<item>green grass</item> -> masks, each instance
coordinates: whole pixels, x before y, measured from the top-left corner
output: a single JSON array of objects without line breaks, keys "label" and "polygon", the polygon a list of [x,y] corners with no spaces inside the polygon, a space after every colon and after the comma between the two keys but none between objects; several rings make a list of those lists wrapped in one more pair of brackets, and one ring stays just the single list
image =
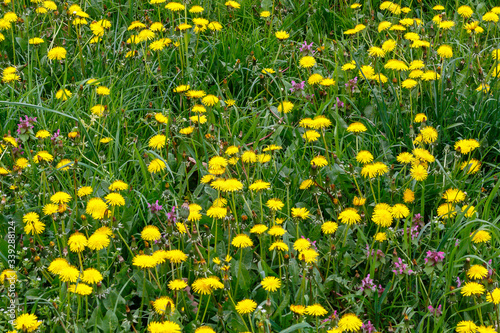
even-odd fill
[{"label": "green grass", "polygon": [[[495,1],[445,2],[445,10],[434,11],[435,1],[411,1],[398,4],[413,9],[406,15],[380,9],[381,1],[368,1],[358,10],[343,1],[242,1],[240,9],[230,9],[224,2],[205,0],[187,5],[202,5],[204,13],[170,12],[161,5],[129,1],[80,1],[89,23],[106,18],[111,24],[97,44],[89,43],[93,35],[88,25],[76,28],[67,10],[72,4],[57,3],[57,12],[35,14],[38,4],[26,1],[5,4],[0,10],[1,17],[14,10],[19,20],[2,30],[0,69],[15,67],[20,81],[9,82],[4,71],[0,88],[0,169],[0,197],[2,294],[1,307],[6,309],[10,303],[5,268],[16,270],[16,317],[32,312],[43,322],[39,332],[143,332],[155,322],[172,321],[187,333],[207,325],[217,332],[333,332],[345,314],[353,313],[367,326],[369,320],[378,332],[454,332],[462,320],[498,330],[500,305],[486,301],[486,294],[498,289],[500,242],[499,176],[500,136],[498,60],[491,53],[499,47],[499,24],[482,22],[483,15],[494,7]],[[47,269],[56,258],[64,258],[78,269],[96,268],[104,276],[101,283],[91,285],[91,295],[83,296],[68,292],[69,283]],[[408,66],[415,59],[442,76],[437,80],[418,80],[414,89],[401,88],[411,71],[399,72],[383,68],[389,59],[403,60]],[[87,247],[79,254],[68,245],[68,239],[78,231],[89,237],[103,225],[113,229],[109,245],[98,251]],[[110,184],[120,179],[129,185],[120,193],[126,204],[111,207],[98,218],[88,210],[90,198],[107,198]],[[220,191],[205,181],[216,155],[229,162],[220,178],[236,178],[244,188],[234,192]],[[196,125],[192,107],[203,102],[173,91],[182,84],[218,97],[219,102],[206,108],[206,123]],[[162,262],[147,270],[132,264],[138,255],[179,249],[188,256],[183,263]],[[424,148],[436,159],[423,164],[428,174],[421,182],[411,175],[412,164],[398,162],[398,154]],[[384,227],[374,222],[376,204],[406,204],[409,214]],[[166,29],[151,40],[132,45],[126,41],[139,31],[126,30],[134,20],[149,26],[160,20]],[[486,290],[479,296],[463,296],[464,284],[474,280],[466,275],[472,265],[481,265],[490,270],[486,278],[477,280]],[[198,16],[222,23],[222,31],[177,31],[175,27]],[[363,175],[370,168],[355,160],[359,151],[367,150],[388,169],[371,178]],[[303,119],[325,116],[332,124],[317,130],[318,140],[306,143]],[[396,24],[404,17],[422,19],[422,25],[412,24],[405,32],[376,30],[381,20]],[[225,286],[206,295],[197,292],[194,281],[216,275]],[[56,213],[45,215],[53,193],[66,191],[72,199]],[[382,58],[371,57],[368,50],[391,38],[397,41],[397,47]],[[171,297],[176,305],[171,314],[156,314],[152,302],[162,296]],[[446,189],[462,190],[466,198],[450,204],[451,217],[443,214]],[[307,262],[293,244],[302,237],[310,240],[316,259]],[[293,313],[291,305],[309,306],[318,303],[327,311],[318,317]],[[300,68],[302,43],[313,43],[314,68]],[[25,217],[35,211],[46,228],[38,234],[27,233]],[[480,147],[463,155],[454,146],[462,139],[477,139]],[[248,315],[237,313],[236,304],[243,299],[252,299],[259,307]],[[284,235],[257,234],[249,231],[258,224],[285,229]],[[282,288],[267,293],[259,283],[267,276],[279,277]],[[416,31],[431,47],[413,48],[403,34]],[[145,240],[141,233],[150,224],[158,227],[163,236],[158,242]],[[218,198],[227,200],[224,217],[212,218],[208,212]],[[415,138],[427,125],[437,130],[437,138],[421,144]],[[307,81],[313,72],[336,81],[332,86],[311,85]],[[239,232],[249,236],[254,245],[239,250],[232,241]],[[339,214],[355,206],[361,219],[350,226]],[[32,129],[17,134],[20,116],[37,117]],[[49,60],[48,50],[61,45],[68,51],[64,60]],[[443,18],[456,23],[450,31],[441,30],[432,18],[444,12]],[[183,278],[191,288],[175,292],[166,287],[171,280]],[[478,20],[485,32],[469,35],[463,24]],[[251,151],[270,161],[250,163],[242,161],[243,153]],[[470,174],[460,166],[474,158],[481,162],[480,170]],[[152,51],[148,46],[161,37],[172,40],[162,51]],[[443,60],[436,52],[443,43],[452,46],[454,56]],[[433,265],[425,262],[429,252],[444,252],[444,261]],[[465,21],[456,11],[459,5],[470,5],[475,14]],[[148,143],[158,133],[167,136],[164,148],[156,149]],[[492,238],[483,244],[471,241],[478,230],[486,230]],[[249,188],[258,179],[268,182],[270,188],[259,193]],[[282,199],[283,208],[274,212],[265,205],[270,198]],[[0,330],[14,330],[7,313],[1,312]],[[353,134],[347,128],[356,121],[366,125],[366,132]],[[394,274],[399,257],[413,274]],[[327,221],[338,222],[338,229],[330,235],[321,230]],[[53,140],[34,137],[39,130],[61,134]],[[46,150],[53,158],[36,164],[34,155]],[[289,251],[268,250],[278,239],[288,245]],[[321,154],[329,164],[323,167],[312,166],[311,160]],[[200,219],[190,216],[189,203],[201,206]],[[376,290],[359,289],[369,273]],[[277,110],[284,100],[295,104],[288,114]],[[292,81],[306,83],[301,93],[291,93]],[[92,195],[79,197],[76,192],[85,185],[93,188]],[[308,210],[308,218],[294,217],[292,207]],[[150,173],[153,160],[165,163],[161,172]],[[55,96],[63,87],[73,94],[65,101]],[[361,75],[360,69],[370,64],[377,76]],[[367,27],[354,35],[343,34],[360,23]],[[97,96],[96,86],[109,87],[110,96]],[[97,103],[106,106],[101,116],[90,112]],[[155,214],[147,207],[157,201],[164,208]],[[291,36],[280,42],[274,32],[284,30]],[[233,144],[240,150],[230,157],[224,150]],[[37,36],[45,41],[37,47],[27,41]],[[342,71],[343,65],[355,59],[355,69]],[[414,192],[415,201],[404,200],[407,188]],[[441,307],[441,315],[432,315],[427,306]],[[364,205],[354,206],[355,196],[367,198]],[[415,122],[418,112],[427,115],[426,123]],[[159,113],[168,118],[168,125],[154,120]],[[476,208],[470,216],[461,210],[468,204]],[[383,231],[387,239],[378,243],[374,236]],[[25,169],[17,166],[23,157],[30,163]],[[489,91],[477,91],[479,84],[489,84]],[[272,12],[269,18],[258,17],[263,10]],[[345,86],[357,76],[353,91]],[[388,82],[378,83],[379,73],[386,77]],[[174,206],[176,223],[168,216]],[[262,73],[263,68],[273,68],[274,74]],[[279,150],[265,151],[271,145],[281,146]],[[138,51],[134,57],[125,57],[129,51]],[[307,179],[313,185],[301,190]],[[415,228],[419,213],[423,223]],[[192,134],[181,134],[191,125]],[[70,164],[56,166],[65,158]],[[21,148],[13,147],[13,137]]]}]

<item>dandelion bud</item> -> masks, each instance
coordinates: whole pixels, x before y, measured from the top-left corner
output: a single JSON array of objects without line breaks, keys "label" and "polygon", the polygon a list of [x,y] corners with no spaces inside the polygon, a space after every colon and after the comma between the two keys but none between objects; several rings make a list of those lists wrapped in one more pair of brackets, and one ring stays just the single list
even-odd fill
[{"label": "dandelion bud", "polygon": [[284,254],[284,259],[288,260],[290,258],[288,254],[286,254],[285,256]]},{"label": "dandelion bud", "polygon": [[86,215],[82,214],[80,217],[82,221],[86,221],[87,217],[86,219]]},{"label": "dandelion bud", "polygon": [[29,243],[32,244],[34,243],[33,238],[30,237],[29,239]]},{"label": "dandelion bud", "polygon": [[34,258],[34,262],[39,262],[40,261],[40,257],[39,256],[35,256]]},{"label": "dandelion bud", "polygon": [[55,245],[55,244],[52,240],[49,244],[50,247],[54,247]]},{"label": "dandelion bud", "polygon": [[243,222],[246,222],[248,219],[249,218],[245,215],[242,215],[241,217]]}]

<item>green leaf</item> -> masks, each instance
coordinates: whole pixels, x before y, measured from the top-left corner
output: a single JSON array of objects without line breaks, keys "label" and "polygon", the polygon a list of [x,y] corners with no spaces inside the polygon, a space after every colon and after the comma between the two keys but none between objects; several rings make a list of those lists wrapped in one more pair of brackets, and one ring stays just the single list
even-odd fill
[{"label": "green leaf", "polygon": [[280,333],[288,333],[296,331],[303,328],[309,328],[312,326],[308,323],[306,322],[302,322],[291,326],[284,330],[280,331]]},{"label": "green leaf", "polygon": [[105,317],[103,319],[102,325],[102,329],[106,332],[113,332],[119,327],[118,320],[118,319],[114,312],[110,310],[109,309],[106,313]]}]

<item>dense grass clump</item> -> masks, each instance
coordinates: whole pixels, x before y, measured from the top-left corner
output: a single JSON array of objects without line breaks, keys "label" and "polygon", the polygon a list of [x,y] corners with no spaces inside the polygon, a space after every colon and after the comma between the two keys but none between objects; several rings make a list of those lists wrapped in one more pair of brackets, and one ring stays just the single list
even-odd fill
[{"label": "dense grass clump", "polygon": [[499,206],[500,70],[499,8],[495,1],[424,1],[350,3],[338,0],[186,1],[93,1],[67,2],[5,0],[0,7],[0,132],[0,290],[0,329],[7,332],[284,332],[436,332],[487,333],[500,332],[500,210]]}]

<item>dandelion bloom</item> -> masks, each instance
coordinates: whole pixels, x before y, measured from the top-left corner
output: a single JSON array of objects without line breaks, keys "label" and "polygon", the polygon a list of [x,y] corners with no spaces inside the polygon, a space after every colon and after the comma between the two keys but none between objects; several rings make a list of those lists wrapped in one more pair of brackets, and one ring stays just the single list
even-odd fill
[{"label": "dandelion bloom", "polygon": [[374,239],[378,242],[382,242],[386,240],[387,240],[387,236],[385,232],[381,232],[377,233],[374,237]]},{"label": "dandelion bloom", "polygon": [[188,285],[184,280],[180,279],[177,279],[170,281],[168,284],[169,289],[176,291],[182,290],[186,288]]},{"label": "dandelion bloom", "polygon": [[436,129],[430,126],[426,126],[428,127],[425,127],[420,130],[420,134],[422,135],[422,139],[424,143],[428,143],[428,144],[432,143],[436,141],[438,137],[438,133]]},{"label": "dandelion bloom", "polygon": [[186,261],[188,257],[187,256],[185,253],[180,250],[168,250],[166,254],[166,259],[173,263],[180,263]]},{"label": "dandelion bloom", "polygon": [[[268,232],[269,235],[279,237],[283,236],[286,232],[286,230],[282,227],[278,225],[270,228]],[[275,221],[279,224],[278,219]]]},{"label": "dandelion bloom", "polygon": [[261,284],[264,290],[268,291],[273,292],[280,288],[281,286],[281,280],[275,277],[271,277],[265,277],[261,282]]},{"label": "dandelion bloom", "polygon": [[463,170],[466,170],[467,174],[473,174],[477,173],[480,169],[482,164],[479,160],[475,159],[470,159],[469,161],[465,162],[462,163],[460,167],[462,171]]},{"label": "dandelion bloom", "polygon": [[442,198],[446,200],[446,202],[453,203],[460,202],[464,200],[465,200],[466,196],[464,192],[458,189],[455,189],[451,188],[447,190],[446,190],[442,197]]},{"label": "dandelion bloom", "polygon": [[438,55],[442,58],[451,58],[453,55],[453,51],[451,46],[447,45],[443,45],[439,47],[437,51]]},{"label": "dandelion bloom", "polygon": [[308,79],[308,83],[311,85],[314,85],[319,83],[324,79],[322,75],[317,73],[313,73]]},{"label": "dandelion bloom", "polygon": [[455,143],[454,147],[456,151],[461,153],[462,154],[467,154],[475,150],[475,149],[480,147],[480,145],[478,141],[474,139],[463,139],[465,140],[460,140]]},{"label": "dandelion bloom", "polygon": [[376,224],[382,227],[388,227],[392,224],[393,220],[393,217],[390,211],[386,209],[376,209],[373,214],[372,217],[372,221]]},{"label": "dandelion bloom", "polygon": [[392,39],[388,39],[382,44],[382,48],[385,52],[389,52],[393,51],[396,47],[397,46],[397,42],[396,41]]},{"label": "dandelion bloom", "polygon": [[55,194],[50,197],[50,201],[54,203],[59,204],[67,203],[71,200],[71,196],[68,194],[64,192],[56,192]]},{"label": "dandelion bloom", "polygon": [[377,28],[378,32],[381,32],[386,30],[390,28],[392,24],[393,23],[391,23],[387,21],[383,21],[381,22],[380,22]]},{"label": "dandelion bloom", "polygon": [[299,315],[303,315],[305,313],[306,307],[302,305],[292,305],[294,304],[290,305],[290,310],[295,313]]},{"label": "dandelion bloom", "polygon": [[406,71],[410,69],[408,67],[403,61],[395,59],[390,59],[384,66],[384,68],[399,71]]},{"label": "dandelion bloom", "polygon": [[486,13],[482,16],[482,20],[486,22],[490,22],[497,23],[499,20],[499,15],[491,11]]},{"label": "dandelion bloom", "polygon": [[413,154],[419,161],[424,162],[430,163],[435,162],[435,158],[428,150],[421,148],[417,148],[413,150]]},{"label": "dandelion bloom", "polygon": [[47,57],[51,60],[62,60],[66,58],[66,56],[67,52],[65,48],[61,47],[55,47],[48,51]]},{"label": "dandelion bloom", "polygon": [[152,225],[148,225],[144,227],[141,233],[141,237],[143,240],[150,241],[155,241],[160,239],[161,238],[161,234],[158,228],[158,227]]},{"label": "dandelion bloom", "polygon": [[338,224],[335,222],[329,221],[327,221],[322,224],[321,229],[324,234],[333,234],[338,228]]},{"label": "dandelion bloom", "polygon": [[483,266],[479,265],[472,265],[467,272],[467,276],[471,279],[482,279],[488,276],[488,269]]},{"label": "dandelion bloom", "polygon": [[273,243],[272,243],[270,247],[269,246],[269,251],[277,250],[280,251],[289,251],[289,248],[287,244],[282,241],[277,241]]},{"label": "dandelion bloom", "polygon": [[47,204],[43,207],[43,213],[46,215],[51,215],[57,213],[59,210],[59,205],[51,203]]},{"label": "dandelion bloom", "polygon": [[47,269],[47,270],[53,274],[59,274],[60,271],[65,268],[69,266],[69,264],[67,260],[63,258],[57,258],[52,261]]},{"label": "dandelion bloom", "polygon": [[291,209],[291,212],[293,217],[303,219],[307,219],[309,216],[310,212],[305,208],[304,207],[300,208],[295,208],[295,207]]},{"label": "dandelion bloom", "polygon": [[339,214],[338,218],[342,223],[350,225],[358,223],[361,221],[361,217],[355,208],[346,208]]},{"label": "dandelion bloom", "polygon": [[418,83],[418,82],[412,79],[405,79],[401,84],[402,87],[407,89],[411,89],[417,85]]},{"label": "dandelion bloom", "polygon": [[217,96],[209,94],[202,99],[202,103],[206,106],[212,106],[216,105],[219,101],[219,99]]},{"label": "dandelion bloom", "polygon": [[83,251],[87,245],[88,241],[85,235],[79,232],[76,232],[70,236],[68,242],[69,248],[70,246],[70,251],[73,252],[79,253]]},{"label": "dandelion bloom", "polygon": [[156,266],[157,264],[157,259],[154,257],[149,255],[139,254],[139,255],[134,256],[132,264],[135,266],[145,269],[146,268],[152,268]]},{"label": "dandelion bloom", "polygon": [[316,60],[311,56],[303,56],[299,61],[299,63],[300,67],[305,68],[310,68],[316,65]]},{"label": "dandelion bloom", "polygon": [[43,321],[39,321],[36,315],[25,313],[27,314],[22,314],[17,316],[14,321],[15,325],[15,327],[17,330],[29,332],[33,332],[39,328]]},{"label": "dandelion bloom", "polygon": [[114,192],[112,192],[105,196],[106,202],[111,206],[124,206],[125,204],[125,200],[121,194]]},{"label": "dandelion bloom", "polygon": [[305,314],[313,316],[323,316],[329,312],[321,305],[316,303],[317,304],[310,305],[305,308]]},{"label": "dandelion bloom", "polygon": [[307,239],[303,238],[299,238],[294,244],[293,247],[295,250],[301,252],[310,248],[311,248],[311,242]]},{"label": "dandelion bloom", "polygon": [[180,333],[182,332],[181,328],[177,323],[170,321],[164,321],[162,322],[151,322],[148,326],[148,331],[152,333],[159,333],[163,332],[176,333]]},{"label": "dandelion bloom", "polygon": [[257,180],[249,186],[249,190],[258,192],[259,191],[265,190],[270,188],[270,183],[266,182],[262,180]]},{"label": "dandelion bloom", "polygon": [[363,150],[361,152],[360,150],[356,156],[356,161],[364,164],[372,162],[374,157],[373,156],[369,151]]},{"label": "dandelion bloom", "polygon": [[491,240],[491,236],[489,232],[485,230],[479,230],[476,232],[471,234],[472,240],[472,242],[477,243],[475,244],[481,243],[485,243]]},{"label": "dandelion bloom", "polygon": [[385,56],[385,52],[382,48],[373,46],[369,48],[368,53],[370,56],[375,57],[383,57]]},{"label": "dandelion bloom", "polygon": [[457,324],[456,331],[458,333],[473,333],[477,332],[477,325],[476,325],[471,321],[461,321]]},{"label": "dandelion bloom", "polygon": [[308,130],[310,131],[306,131],[302,136],[306,141],[307,142],[312,142],[317,141],[320,136],[320,135],[317,131],[313,130]]},{"label": "dandelion bloom", "polygon": [[363,206],[366,202],[366,198],[362,197],[355,196],[353,199],[353,205],[358,206]]},{"label": "dandelion bloom", "polygon": [[347,129],[348,133],[349,132],[359,133],[367,131],[367,129],[364,124],[363,124],[359,122],[355,122],[355,123],[350,124]]},{"label": "dandelion bloom", "polygon": [[251,239],[247,235],[243,234],[239,234],[233,239],[231,244],[236,247],[241,248],[245,248],[253,246],[253,243]]},{"label": "dandelion bloom", "polygon": [[89,286],[87,284],[81,283],[79,283],[76,285],[73,284],[68,287],[68,291],[82,296],[86,296],[91,294],[93,289]]},{"label": "dandelion bloom", "polygon": [[64,101],[68,100],[72,95],[72,94],[69,90],[65,89],[61,89],[56,92],[56,96],[55,97]]},{"label": "dandelion bloom", "polygon": [[166,168],[166,164],[161,160],[157,158],[151,161],[148,167],[148,171],[151,173],[157,173],[165,169]]},{"label": "dandelion bloom", "polygon": [[160,134],[153,136],[149,141],[149,148],[160,149],[166,146],[166,136],[161,134]]},{"label": "dandelion bloom", "polygon": [[487,293],[486,298],[487,301],[496,305],[500,304],[500,288],[496,288],[492,291]]},{"label": "dandelion bloom", "polygon": [[277,108],[278,111],[281,112],[286,113],[284,114],[291,112],[294,106],[294,104],[288,101],[284,101],[280,103],[280,104]]},{"label": "dandelion bloom", "polygon": [[355,332],[361,329],[361,328],[363,324],[361,320],[354,314],[352,313],[347,313],[349,314],[344,314],[338,323],[339,328],[343,331]]},{"label": "dandelion bloom", "polygon": [[67,266],[61,268],[61,270],[57,273],[59,277],[62,282],[70,282],[75,283],[80,275],[80,271],[76,267],[71,265],[67,265]]},{"label": "dandelion bloom", "polygon": [[37,213],[33,212],[29,212],[23,216],[23,222],[26,223],[30,223],[39,222],[39,215]]},{"label": "dandelion bloom", "polygon": [[325,157],[324,157],[320,155],[315,157],[311,160],[310,164],[317,167],[323,167],[329,164],[328,163],[328,162]]},{"label": "dandelion bloom", "polygon": [[265,232],[269,228],[266,225],[262,224],[257,224],[251,228],[250,233],[254,233],[260,235]]},{"label": "dandelion bloom", "polygon": [[289,34],[285,31],[278,31],[275,33],[275,37],[280,40],[285,40],[289,38]]},{"label": "dandelion bloom", "polygon": [[250,299],[245,299],[243,300],[238,302],[236,306],[236,311],[240,314],[245,314],[252,313],[255,309],[257,307],[257,303],[254,301]]},{"label": "dandelion bloom", "polygon": [[389,171],[388,166],[381,162],[374,162],[376,163],[367,164],[363,167],[361,171],[361,175],[366,178],[375,178],[376,176],[380,176],[388,172]]},{"label": "dandelion bloom", "polygon": [[103,276],[102,275],[97,269],[93,268],[89,268],[83,271],[82,281],[89,284],[94,284],[102,281],[103,280]]},{"label": "dandelion bloom", "polygon": [[403,204],[395,204],[391,209],[391,213],[395,219],[396,218],[400,219],[402,218],[406,218],[410,213],[409,209]]},{"label": "dandelion bloom", "polygon": [[280,210],[284,207],[284,203],[279,199],[275,198],[271,198],[273,199],[269,199],[266,203],[266,206],[272,210],[277,211],[275,210]]},{"label": "dandelion bloom", "polygon": [[462,288],[461,293],[462,295],[467,296],[478,295],[482,295],[485,291],[485,290],[484,286],[476,282],[467,282]]},{"label": "dandelion bloom", "polygon": [[154,301],[153,303],[153,307],[156,313],[161,315],[166,313],[168,309],[168,314],[172,314],[175,310],[175,304],[173,300],[170,297],[166,296],[162,296]]}]

